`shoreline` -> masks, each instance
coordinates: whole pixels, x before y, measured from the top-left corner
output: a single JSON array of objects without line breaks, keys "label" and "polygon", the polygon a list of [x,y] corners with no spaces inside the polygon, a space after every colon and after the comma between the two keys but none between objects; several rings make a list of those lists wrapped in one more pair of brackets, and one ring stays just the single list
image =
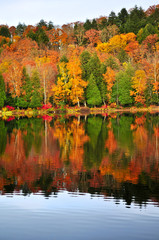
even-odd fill
[{"label": "shoreline", "polygon": [[55,109],[53,108],[45,110],[38,110],[34,109],[24,110],[25,109],[20,110],[16,109],[17,110],[5,111],[1,111],[0,109],[0,118],[17,117],[28,117],[51,115],[51,116],[63,114],[63,112],[66,116],[73,115],[88,115],[92,114],[96,115],[97,114],[101,114],[122,113],[131,113],[144,112],[155,113],[159,113],[159,106],[153,106],[151,107],[147,107],[139,108],[135,107],[125,108],[109,108],[111,107],[103,108],[96,108],[80,107],[76,107],[61,109]]}]

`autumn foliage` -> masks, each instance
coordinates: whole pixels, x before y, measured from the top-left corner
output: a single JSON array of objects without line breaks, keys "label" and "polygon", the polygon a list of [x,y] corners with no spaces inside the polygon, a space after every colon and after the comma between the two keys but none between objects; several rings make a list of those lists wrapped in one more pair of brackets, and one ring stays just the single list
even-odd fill
[{"label": "autumn foliage", "polygon": [[[128,12],[123,8],[116,17],[115,13],[111,13],[108,17],[104,16],[91,20],[88,19],[84,22],[78,22],[66,24],[61,27],[55,27],[52,22],[47,23],[43,19],[35,26],[31,25],[19,24],[17,27],[4,25],[0,25],[0,71],[2,75],[5,86],[5,97],[3,97],[3,105],[10,105],[14,107],[25,108],[29,107],[33,108],[51,103],[55,107],[59,105],[79,106],[83,105],[91,107],[96,105],[100,107],[106,104],[113,106],[127,106],[157,105],[159,101],[158,97],[159,93],[159,36],[158,23],[159,5],[150,6],[145,12],[142,8],[134,7]],[[125,69],[124,65],[129,65],[132,70],[129,75]],[[130,101],[123,100],[124,95],[129,94],[126,99]],[[119,77],[123,75],[123,71],[125,71],[124,77]],[[126,86],[128,86],[128,92],[126,92]],[[96,95],[97,101],[93,95]],[[34,74],[36,71],[36,79]]]}]

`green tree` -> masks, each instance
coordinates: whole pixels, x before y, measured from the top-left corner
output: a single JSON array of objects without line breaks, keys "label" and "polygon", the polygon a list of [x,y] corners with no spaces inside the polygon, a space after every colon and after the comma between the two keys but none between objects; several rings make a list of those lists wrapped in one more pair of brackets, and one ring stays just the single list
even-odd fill
[{"label": "green tree", "polygon": [[94,18],[91,25],[92,29],[98,30],[98,28],[97,23],[95,19]]},{"label": "green tree", "polygon": [[42,28],[40,28],[36,31],[35,36],[36,34],[36,40],[39,46],[42,47],[45,45],[47,45],[49,41],[49,39],[45,32]]},{"label": "green tree", "polygon": [[148,23],[145,27],[140,29],[137,35],[137,41],[138,39],[139,43],[143,43],[141,42],[146,39],[146,37],[152,34],[152,35],[154,34],[158,34],[158,30],[157,27],[153,26],[152,24]]},{"label": "green tree", "polygon": [[146,16],[144,10],[140,7],[139,9],[136,5],[130,13],[128,19],[125,24],[124,27],[124,32],[129,33],[129,32],[133,32],[133,33],[137,34],[140,29],[140,28],[145,27],[146,23]]},{"label": "green tree", "polygon": [[94,75],[92,74],[91,74],[88,81],[89,82],[88,85],[86,92],[87,103],[91,106],[96,106],[97,104],[97,106],[102,104],[102,100],[101,97],[100,92],[97,86]]},{"label": "green tree", "polygon": [[105,103],[106,99],[106,85],[104,81],[103,80],[103,74],[104,74],[106,70],[106,66],[103,64],[101,64],[99,59],[97,55],[98,54],[93,54],[93,56],[92,57],[88,51],[84,51],[81,55],[82,71],[82,78],[86,80],[87,82],[90,77],[92,73],[93,74],[97,87],[100,92],[100,95],[102,99],[103,103]]},{"label": "green tree", "polygon": [[154,12],[155,13],[153,13],[147,18],[147,22],[153,24],[153,26],[158,26],[159,20],[159,8],[156,8]]},{"label": "green tree", "polygon": [[16,28],[16,33],[17,35],[22,36],[25,29],[26,29],[26,25],[24,24],[19,23]]},{"label": "green tree", "polygon": [[115,12],[112,11],[109,15],[108,22],[108,24],[112,25],[117,23],[117,17],[115,13]]},{"label": "green tree", "polygon": [[0,74],[0,108],[3,108],[5,100],[6,100],[5,86],[3,77],[1,73]]},{"label": "green tree", "polygon": [[42,19],[41,19],[39,23],[37,25],[38,28],[47,27],[47,22]]},{"label": "green tree", "polygon": [[126,23],[126,22],[128,18],[128,13],[126,9],[124,8],[122,8],[120,12],[118,14],[118,19],[120,20],[121,24],[121,26]]},{"label": "green tree", "polygon": [[91,57],[91,54],[87,51],[85,49],[85,52],[84,50],[80,56],[80,59],[82,71],[82,79],[86,80],[87,81],[90,75],[88,70],[88,66],[87,65]]},{"label": "green tree", "polygon": [[19,103],[18,103],[20,108],[27,108],[29,105],[31,101],[32,91],[32,84],[29,76],[26,72],[26,70],[24,67],[23,70],[22,81],[21,94],[19,98]]},{"label": "green tree", "polygon": [[11,35],[7,26],[2,26],[0,29],[0,35],[5,37],[9,37],[10,39]]},{"label": "green tree", "polygon": [[131,81],[132,77],[134,74],[134,70],[130,64],[128,64],[125,69],[124,71],[120,71],[116,76],[116,81],[112,89],[111,102],[116,102],[118,106],[118,104],[124,105],[123,106],[132,104],[133,103],[133,99],[131,95],[130,97],[130,92],[132,89],[132,85]]},{"label": "green tree", "polygon": [[90,20],[87,19],[85,23],[84,24],[84,29],[87,31],[91,29],[92,28],[92,24],[91,24]]},{"label": "green tree", "polygon": [[32,85],[33,91],[32,89],[32,94],[31,98],[30,107],[34,108],[39,107],[41,107],[41,95],[40,86],[40,82],[39,73],[35,70],[34,69],[31,79]]}]

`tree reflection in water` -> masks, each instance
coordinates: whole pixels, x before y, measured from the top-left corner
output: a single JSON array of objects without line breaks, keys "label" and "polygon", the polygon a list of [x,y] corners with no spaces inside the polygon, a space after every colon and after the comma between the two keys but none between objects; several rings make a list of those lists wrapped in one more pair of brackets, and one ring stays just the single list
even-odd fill
[{"label": "tree reflection in water", "polygon": [[159,123],[159,115],[141,114],[136,115],[130,114],[113,114],[105,118],[101,116],[77,117],[72,117],[63,119],[50,117],[46,118],[32,118],[28,119],[24,118],[17,120],[13,118],[9,121],[4,121],[0,120],[0,189],[3,194],[21,192],[25,195],[41,191],[43,195],[48,197],[52,194],[58,194],[58,191],[62,189],[73,192],[79,192],[95,194],[101,194],[105,197],[113,196],[116,200],[120,199],[124,199],[127,204],[134,202],[140,205],[145,204],[150,200],[159,204]]}]

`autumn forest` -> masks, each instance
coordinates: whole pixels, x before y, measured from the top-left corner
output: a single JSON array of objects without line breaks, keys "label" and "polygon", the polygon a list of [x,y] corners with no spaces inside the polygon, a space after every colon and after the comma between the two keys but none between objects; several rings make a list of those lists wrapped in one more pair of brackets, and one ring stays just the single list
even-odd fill
[{"label": "autumn forest", "polygon": [[34,26],[19,23],[16,27],[4,25],[0,25],[0,108],[5,109],[20,108],[24,109],[31,108],[40,108],[43,106],[85,106],[92,107],[96,106],[127,107],[135,106],[140,107],[154,105],[158,105],[159,101],[158,95],[159,93],[159,5],[150,6],[145,12],[141,7],[136,6],[128,11],[124,7],[117,15],[112,11],[108,17],[102,16],[96,19],[66,24],[60,27],[55,25],[51,22],[46,22],[42,20]]}]

